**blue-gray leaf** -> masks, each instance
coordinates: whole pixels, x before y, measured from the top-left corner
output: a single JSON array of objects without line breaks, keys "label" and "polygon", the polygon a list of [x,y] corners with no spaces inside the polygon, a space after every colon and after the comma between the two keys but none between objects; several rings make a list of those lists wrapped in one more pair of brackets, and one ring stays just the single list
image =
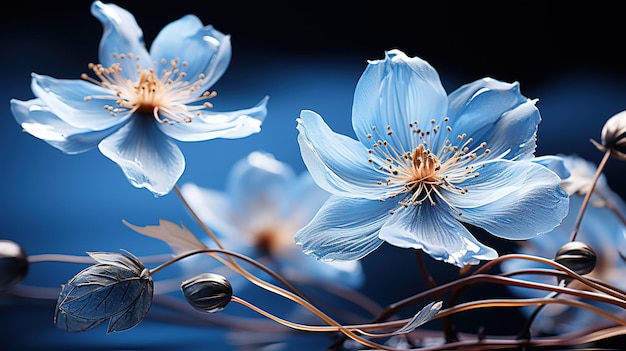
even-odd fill
[{"label": "blue-gray leaf", "polygon": [[153,282],[150,274],[138,258],[129,253],[124,255],[115,253],[88,253],[98,263],[83,270],[63,286],[58,301],[54,320],[57,327],[67,331],[78,332],[90,330],[101,324],[108,319],[109,323],[107,333],[120,331],[132,328],[142,321],[149,309],[152,301],[153,291]]}]

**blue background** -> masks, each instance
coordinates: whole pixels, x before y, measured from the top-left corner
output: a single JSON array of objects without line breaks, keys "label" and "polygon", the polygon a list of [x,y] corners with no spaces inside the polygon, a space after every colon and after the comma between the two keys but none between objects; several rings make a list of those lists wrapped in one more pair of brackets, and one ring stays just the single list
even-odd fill
[{"label": "blue background", "polygon": [[[223,32],[232,35],[233,59],[227,72],[214,87],[219,93],[213,101],[216,109],[229,110],[251,106],[269,94],[268,114],[261,133],[241,140],[218,140],[196,143],[179,143],[188,164],[179,183],[192,182],[207,188],[221,189],[232,164],[253,150],[265,150],[291,165],[298,171],[304,171],[296,139],[296,119],[301,109],[311,109],[321,114],[335,131],[352,136],[350,117],[353,89],[368,60],[382,58],[386,49],[398,48],[413,56],[420,56],[437,68],[448,93],[465,83],[487,76],[506,81],[520,81],[523,94],[536,99],[544,120],[539,126],[537,154],[575,153],[597,163],[602,155],[589,142],[590,137],[599,141],[602,125],[611,115],[626,109],[626,66],[617,49],[623,42],[624,31],[616,19],[619,11],[609,8],[581,8],[529,3],[520,4],[432,2],[415,5],[411,2],[377,3],[375,7],[342,7],[330,2],[295,3],[288,8],[269,1],[246,5],[234,2],[204,2],[178,1],[174,4],[145,1],[117,1],[119,5],[134,13],[148,44],[164,25],[191,12]],[[9,239],[21,244],[28,254],[57,253],[69,254],[126,249],[139,256],[170,252],[168,247],[160,241],[139,235],[122,224],[123,219],[138,225],[156,224],[160,218],[184,224],[195,232],[200,232],[174,193],[156,199],[146,189],[135,189],[128,183],[118,166],[94,150],[70,157],[22,131],[10,113],[9,99],[32,99],[29,83],[31,71],[61,78],[78,78],[96,58],[102,26],[89,12],[90,1],[32,4],[21,2],[2,9],[5,18],[1,25],[0,125],[0,195],[0,239]],[[52,325],[54,301],[3,301],[0,295],[0,339],[8,349],[67,349],[65,343],[83,349],[168,349],[185,338],[189,350],[219,342],[214,330],[170,326],[151,320],[129,331],[106,336],[101,328],[88,333],[72,334],[61,332]],[[413,253],[385,246],[364,260],[368,279],[363,291],[385,305],[424,289],[417,270]],[[33,264],[24,284],[57,288],[82,268],[79,264]],[[626,195],[625,163],[613,160],[605,172],[612,188]],[[456,271],[426,259],[440,281],[452,280]],[[321,350],[329,344],[327,338],[296,339]],[[485,236],[485,242],[500,247],[503,253],[514,245]],[[491,332],[508,331],[507,326],[490,324]],[[460,317],[460,327],[477,328]],[[508,311],[511,321],[518,319]]]}]

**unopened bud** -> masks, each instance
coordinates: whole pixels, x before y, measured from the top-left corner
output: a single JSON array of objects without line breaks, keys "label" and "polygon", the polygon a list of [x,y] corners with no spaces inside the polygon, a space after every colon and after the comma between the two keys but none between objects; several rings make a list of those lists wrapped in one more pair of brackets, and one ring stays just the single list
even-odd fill
[{"label": "unopened bud", "polygon": [[27,274],[29,266],[26,254],[22,248],[15,242],[8,240],[0,240],[0,290],[9,288],[23,280]]},{"label": "unopened bud", "polygon": [[195,308],[201,311],[212,313],[221,311],[230,302],[232,295],[232,287],[229,281],[224,277],[220,275],[212,273],[203,273],[187,280],[181,283],[181,289],[187,301]]},{"label": "unopened bud", "polygon": [[619,159],[626,160],[626,111],[621,112],[616,114],[606,121],[603,127],[601,136],[602,146],[595,143],[597,147],[603,151],[611,150],[611,155]]},{"label": "unopened bud", "polygon": [[565,244],[558,250],[555,259],[555,261],[559,263],[580,275],[584,275],[592,272],[595,267],[597,258],[593,249],[586,243],[577,241],[573,241]]}]

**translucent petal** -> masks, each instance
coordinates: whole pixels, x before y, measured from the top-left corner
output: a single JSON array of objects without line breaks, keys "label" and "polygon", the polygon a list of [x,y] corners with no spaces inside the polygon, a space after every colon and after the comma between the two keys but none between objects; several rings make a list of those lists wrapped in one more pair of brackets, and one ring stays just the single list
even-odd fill
[{"label": "translucent petal", "polygon": [[449,203],[462,213],[458,219],[485,229],[494,235],[509,239],[527,239],[551,230],[567,215],[568,209],[569,197],[560,185],[560,178],[553,172],[541,165],[530,161],[502,161],[486,162],[478,177],[470,179],[458,185],[468,189],[468,193],[460,194],[446,191],[443,195]]},{"label": "translucent petal", "polygon": [[295,238],[297,244],[302,246],[303,252],[324,261],[351,261],[361,259],[381,245],[383,241],[378,236],[378,232],[382,224],[389,216],[389,210],[397,205],[394,201],[382,202],[375,200],[345,198],[340,196],[331,196],[310,223],[296,233]]},{"label": "translucent petal", "polygon": [[[304,172],[292,181],[286,194],[282,204],[281,213],[285,213],[285,217],[292,219],[296,223],[300,223],[304,225],[310,221],[321,207],[325,201],[329,198],[330,194],[318,186],[308,172]],[[301,200],[306,198],[306,201]]]},{"label": "translucent petal", "polygon": [[[138,72],[136,66],[138,64],[143,68],[149,68],[153,67],[152,60],[145,46],[142,30],[138,25],[133,15],[124,9],[114,4],[105,4],[100,1],[94,1],[91,7],[91,13],[103,24],[103,33],[99,47],[99,61],[104,67],[108,67],[117,62],[121,64],[125,76],[131,80],[136,81],[138,77]],[[135,59],[119,59],[113,56],[113,54],[132,54]]]},{"label": "translucent petal", "polygon": [[421,249],[435,259],[462,267],[471,264],[478,264],[480,260],[490,260],[498,257],[497,252],[491,248],[480,243],[459,221],[449,214],[443,203],[433,206],[426,204],[405,208],[396,211],[383,226],[379,233],[379,238],[397,247]]},{"label": "translucent petal", "polygon": [[185,163],[184,156],[176,144],[160,132],[153,118],[140,117],[134,118],[122,128],[103,140],[99,145],[100,152],[119,165],[132,185],[139,188],[145,187],[157,196],[164,195],[170,192],[184,171]]},{"label": "translucent petal", "polygon": [[334,133],[317,113],[307,110],[302,110],[297,127],[299,132],[298,141],[302,157],[309,171],[319,186],[331,193],[349,197],[356,197],[374,199],[380,199],[384,197],[384,188],[376,184],[383,179],[368,161],[369,155],[366,148],[359,142],[346,136]]},{"label": "translucent petal", "polygon": [[84,152],[96,147],[101,140],[115,130],[114,128],[100,131],[73,127],[62,120],[52,113],[49,108],[45,105],[41,99],[35,99],[27,101],[23,101],[11,99],[11,110],[16,121],[22,126],[23,130],[67,154],[76,154]]},{"label": "translucent petal", "polygon": [[182,194],[190,206],[203,222],[209,226],[217,235],[226,239],[238,237],[241,233],[237,227],[234,215],[235,210],[230,197],[224,193],[200,187],[192,183],[185,183],[180,188]]},{"label": "translucent petal", "polygon": [[275,216],[279,213],[281,204],[284,200],[290,185],[295,177],[295,172],[288,164],[278,161],[270,154],[262,152],[253,152],[238,162],[232,167],[228,177],[227,190],[234,203],[238,204],[234,210],[244,217],[257,216],[262,216],[266,213]]},{"label": "translucent petal", "polygon": [[430,125],[430,119],[442,119],[447,114],[447,97],[436,70],[428,63],[418,57],[409,58],[402,52],[397,49],[386,52],[384,60],[370,61],[366,69],[359,80],[355,91],[352,112],[352,124],[357,137],[369,148],[372,141],[366,138],[367,134],[372,133],[372,126],[376,126],[382,133],[389,124],[398,138],[389,138],[388,141],[398,149],[412,150],[417,142],[408,124],[417,120],[420,125]]},{"label": "translucent petal", "polygon": [[[187,15],[165,26],[157,36],[152,44],[150,51],[152,57],[157,63],[157,73],[164,69],[168,69],[169,61],[176,58],[188,64],[183,70],[187,73],[187,80],[196,81],[202,73],[205,77],[201,83],[201,87],[197,91],[198,95],[210,88],[225,72],[230,62],[231,54],[230,36],[224,34],[210,26],[203,26],[202,22],[194,15]],[[164,59],[168,62],[164,66],[160,59]]]},{"label": "translucent petal", "polygon": [[535,150],[537,127],[541,118],[538,110],[535,105],[536,101],[524,97],[520,92],[518,83],[510,84],[487,78],[464,85],[449,95],[450,102],[449,113],[452,129],[455,134],[465,134],[474,139],[474,143],[467,146],[471,149],[482,142],[486,142],[488,148],[492,151],[490,158],[494,158],[504,154],[507,159],[530,158]]},{"label": "translucent petal", "polygon": [[[118,126],[125,122],[130,116],[130,114],[120,115],[113,117],[105,108],[105,104],[113,104],[117,98],[113,95],[111,90],[103,88],[83,80],[77,80],[57,79],[47,76],[33,74],[32,77],[31,87],[35,95],[39,98],[48,106],[49,110],[66,123],[76,128],[89,129],[99,131]],[[101,96],[106,98],[84,99],[88,96]]]},{"label": "translucent petal", "polygon": [[201,111],[201,115],[197,116],[189,123],[180,123],[170,124],[162,123],[158,125],[162,132],[175,139],[187,142],[208,140],[218,138],[226,138],[228,139],[241,138],[260,132],[260,127],[267,113],[266,105],[269,97],[266,97],[255,106],[251,108],[227,112],[216,112],[208,110]]},{"label": "translucent petal", "polygon": [[543,156],[532,158],[532,162],[534,162],[544,166],[556,173],[561,179],[565,179],[571,176],[570,171],[566,165],[566,159],[559,155],[545,155]]},{"label": "translucent petal", "polygon": [[358,261],[321,261],[312,256],[304,254],[297,248],[298,252],[293,252],[276,258],[281,266],[280,274],[285,278],[297,282],[302,282],[310,284],[315,284],[320,282],[337,283],[343,287],[358,288],[362,286],[365,279],[361,263]]}]

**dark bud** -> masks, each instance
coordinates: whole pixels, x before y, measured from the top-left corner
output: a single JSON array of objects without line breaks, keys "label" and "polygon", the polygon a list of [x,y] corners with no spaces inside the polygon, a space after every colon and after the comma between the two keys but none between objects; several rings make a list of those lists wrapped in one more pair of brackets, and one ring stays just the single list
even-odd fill
[{"label": "dark bud", "polygon": [[595,252],[590,246],[583,242],[573,241],[574,242],[569,242],[562,246],[557,252],[555,259],[555,261],[559,263],[580,275],[584,275],[592,272],[595,267],[597,258]]},{"label": "dark bud", "polygon": [[595,144],[601,151],[611,150],[612,156],[622,160],[626,160],[626,111],[619,112],[607,120],[604,125],[602,130],[601,137],[602,145]]},{"label": "dark bud", "polygon": [[229,281],[224,277],[220,275],[211,273],[203,273],[187,280],[181,283],[181,289],[188,302],[195,308],[201,311],[211,313],[221,311],[230,302],[232,295],[232,287]]},{"label": "dark bud", "polygon": [[29,264],[25,253],[21,246],[10,240],[0,240],[0,290],[7,289],[15,285],[24,279],[28,272]]}]

